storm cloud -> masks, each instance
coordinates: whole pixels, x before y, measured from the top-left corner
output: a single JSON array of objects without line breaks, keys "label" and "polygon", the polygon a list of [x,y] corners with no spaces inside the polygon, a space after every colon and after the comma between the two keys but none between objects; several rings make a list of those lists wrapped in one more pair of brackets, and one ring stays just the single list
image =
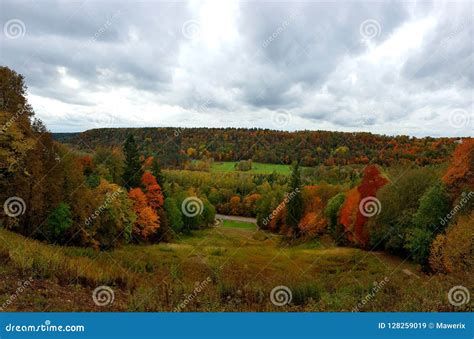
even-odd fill
[{"label": "storm cloud", "polygon": [[24,74],[29,90],[29,99],[38,115],[53,132],[78,131],[100,127],[160,126],[256,127],[291,130],[317,129],[425,136],[473,136],[474,127],[473,104],[474,62],[473,43],[473,3],[403,2],[258,2],[212,1],[202,2],[142,1],[138,2],[92,1],[4,1],[0,5],[2,32],[0,39],[0,63]]}]

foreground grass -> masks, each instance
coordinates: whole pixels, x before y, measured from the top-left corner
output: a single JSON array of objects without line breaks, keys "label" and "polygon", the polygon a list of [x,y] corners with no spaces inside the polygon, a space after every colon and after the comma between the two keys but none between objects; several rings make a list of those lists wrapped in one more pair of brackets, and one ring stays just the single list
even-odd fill
[{"label": "foreground grass", "polygon": [[[276,235],[237,227],[216,227],[176,239],[174,243],[150,245],[131,245],[109,252],[96,252],[87,249],[58,247],[27,239],[5,230],[0,230],[0,305],[9,299],[16,290],[19,282],[32,278],[32,287],[26,289],[8,306],[7,311],[242,311],[351,311],[369,295],[373,294],[359,311],[460,311],[469,306],[455,308],[448,303],[447,293],[452,286],[461,285],[472,287],[472,275],[468,273],[464,276],[424,275],[413,265],[382,253],[367,252],[352,248],[334,247],[328,239],[290,247]],[[93,289],[102,285],[110,286],[115,291],[115,300],[111,305],[100,307],[94,304],[91,297]],[[279,308],[270,302],[271,289],[281,285],[287,286],[292,291],[292,302]],[[374,294],[374,282],[388,281]]]}]

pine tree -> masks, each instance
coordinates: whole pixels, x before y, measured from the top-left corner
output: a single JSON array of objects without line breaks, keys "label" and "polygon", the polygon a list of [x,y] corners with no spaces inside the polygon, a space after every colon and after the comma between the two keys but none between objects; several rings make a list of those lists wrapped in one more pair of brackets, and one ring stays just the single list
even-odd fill
[{"label": "pine tree", "polygon": [[154,175],[158,183],[163,189],[165,181],[161,170],[161,167],[156,157],[154,157],[152,162],[152,166],[151,171],[153,175]]},{"label": "pine tree", "polygon": [[288,194],[287,210],[286,219],[286,225],[292,229],[292,235],[296,237],[298,234],[298,225],[301,218],[302,218],[304,206],[301,191],[301,180],[300,175],[299,162],[296,162],[293,166],[289,187],[290,191]]},{"label": "pine tree", "polygon": [[124,185],[128,189],[136,187],[140,187],[141,182],[141,178],[143,174],[143,169],[140,161],[138,149],[134,137],[130,133],[124,145],[125,163],[125,168],[123,176]]}]

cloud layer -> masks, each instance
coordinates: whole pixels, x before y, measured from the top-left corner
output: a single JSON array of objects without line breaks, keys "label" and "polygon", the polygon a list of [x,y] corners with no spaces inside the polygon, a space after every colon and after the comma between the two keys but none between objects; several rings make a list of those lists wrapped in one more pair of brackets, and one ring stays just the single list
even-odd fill
[{"label": "cloud layer", "polygon": [[54,131],[78,131],[100,127],[159,126],[259,127],[277,129],[320,129],[425,136],[474,136],[473,103],[473,29],[473,2],[446,3],[324,2],[234,2],[230,1],[180,2],[151,1],[131,3],[109,1],[93,2],[69,2],[9,1],[1,2],[0,63],[24,74],[29,88],[29,98],[39,117]]}]

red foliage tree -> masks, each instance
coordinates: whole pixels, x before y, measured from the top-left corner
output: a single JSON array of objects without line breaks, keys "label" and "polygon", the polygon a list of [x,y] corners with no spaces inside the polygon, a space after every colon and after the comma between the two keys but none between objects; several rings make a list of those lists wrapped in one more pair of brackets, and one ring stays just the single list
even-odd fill
[{"label": "red foliage tree", "polygon": [[340,222],[344,227],[347,238],[350,242],[354,243],[355,241],[352,230],[352,226],[356,218],[356,214],[360,200],[360,195],[358,189],[355,187],[346,193],[345,200],[341,208],[340,213]]},{"label": "red foliage tree", "polygon": [[[385,185],[389,181],[384,177],[382,176],[378,168],[373,165],[368,165],[364,170],[364,175],[361,183],[358,187],[359,194],[360,200],[359,205],[363,199],[372,197],[375,199],[376,194],[379,189]],[[358,206],[357,211],[357,215],[354,226],[354,235],[358,244],[359,244],[363,247],[367,246],[369,239],[368,230],[364,226],[366,225],[368,218],[367,213],[362,213],[365,206]]]},{"label": "red foliage tree", "polygon": [[452,195],[456,197],[464,190],[474,190],[474,138],[466,139],[462,139],[462,143],[457,146],[453,154],[451,164],[447,171],[443,177],[443,181],[447,186]]},{"label": "red foliage tree", "polygon": [[340,222],[344,227],[347,233],[347,237],[349,241],[362,247],[366,247],[368,245],[369,239],[368,231],[365,226],[369,217],[368,213],[364,212],[365,206],[361,206],[362,201],[369,201],[374,204],[375,212],[376,213],[380,206],[377,205],[377,201],[375,197],[378,190],[385,185],[389,181],[384,177],[382,176],[378,168],[373,165],[369,165],[364,170],[363,178],[361,184],[357,187],[347,192],[345,201],[340,212]]},{"label": "red foliage tree", "polygon": [[154,211],[158,211],[158,209],[162,208],[164,203],[164,197],[162,193],[161,188],[158,184],[156,179],[151,173],[147,171],[143,175],[141,179],[142,183],[145,187],[145,194],[148,202],[148,206],[150,206]]}]

